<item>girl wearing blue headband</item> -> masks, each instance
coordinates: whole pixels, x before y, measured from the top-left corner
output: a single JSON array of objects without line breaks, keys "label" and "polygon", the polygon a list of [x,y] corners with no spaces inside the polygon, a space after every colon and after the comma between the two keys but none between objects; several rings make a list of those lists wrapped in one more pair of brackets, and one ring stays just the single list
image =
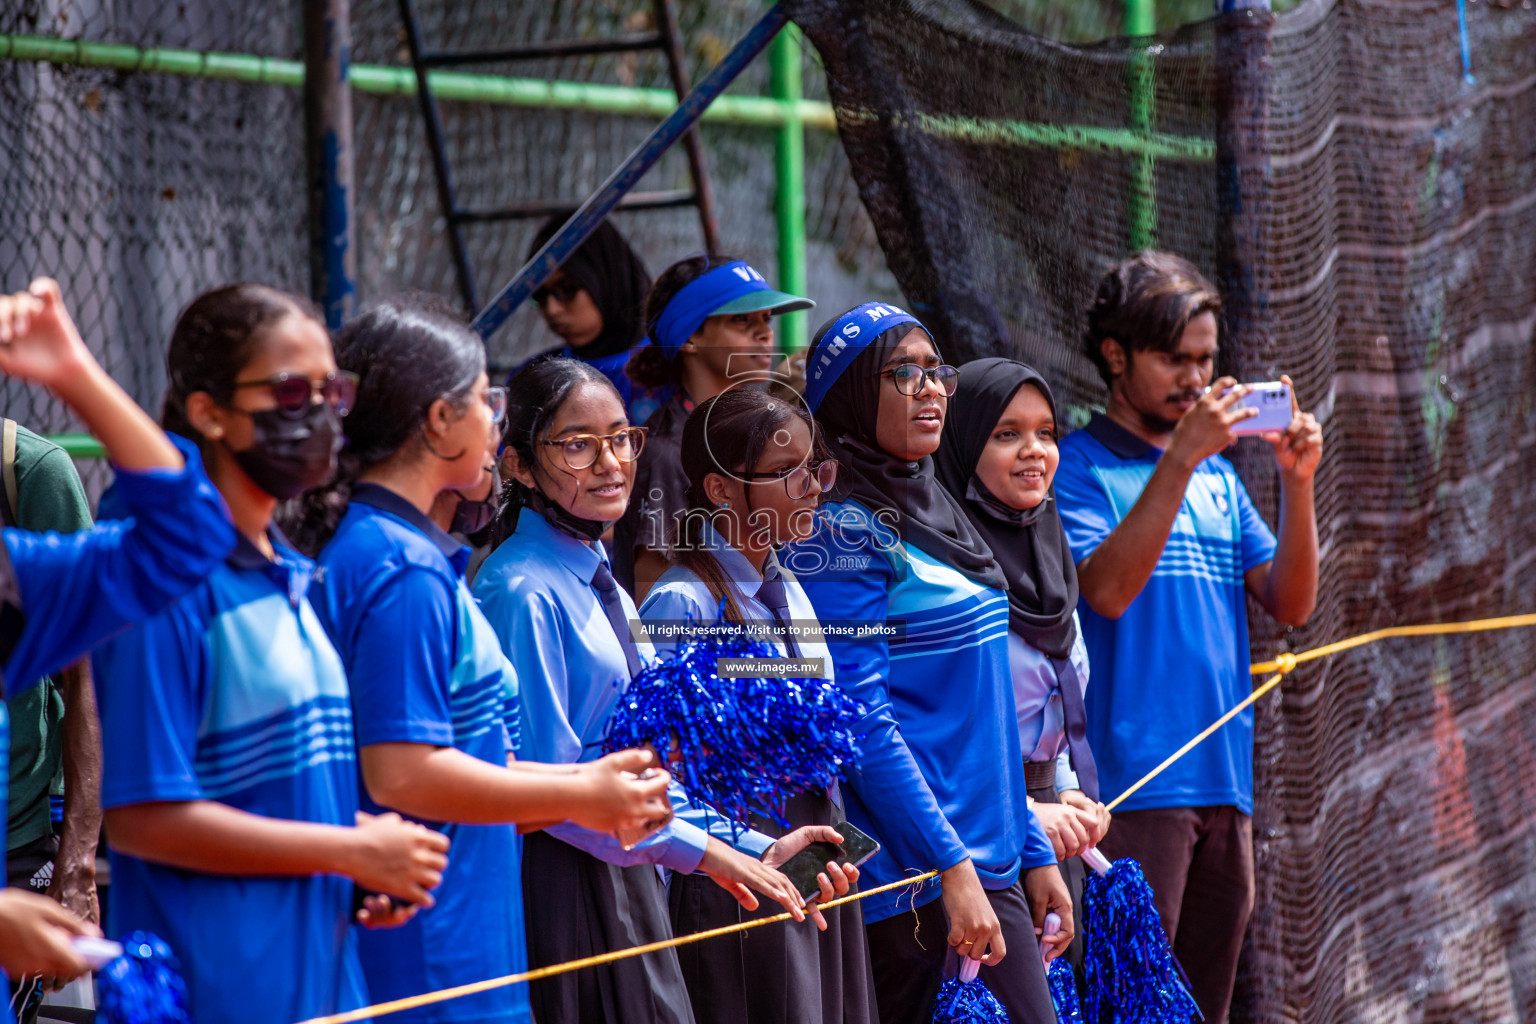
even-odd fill
[{"label": "girl wearing blue headband", "polygon": [[934,461],[958,378],[919,321],[894,305],[867,302],[821,328],[806,361],[806,397],[841,468],[824,511],[830,526],[782,553],[783,564],[799,578],[820,619],[898,625],[898,634],[836,643],[837,682],[870,709],[859,763],[844,772],[847,819],[883,845],[863,870],[872,887],[935,869],[939,880],[862,903],[880,1021],[926,1024],[943,977],[956,972],[960,956],[982,961],[982,977],[1016,1024],[1056,1021],[1037,949],[1037,927],[1054,908],[1066,924],[1052,938],[1063,945],[1071,933],[1071,905],[1050,843],[1028,807],[1008,657],[1007,579],[983,537],[934,475]]},{"label": "girl wearing blue headband", "polygon": [[666,551],[676,520],[687,506],[688,481],[681,468],[680,448],[683,423],[695,405],[712,398],[743,377],[764,376],[772,369],[774,353],[773,315],[815,307],[813,301],[772,289],[761,274],[743,261],[715,255],[696,255],[677,262],[660,275],[646,299],[645,320],[651,344],[636,351],[627,368],[631,379],[646,389],[670,389],[671,397],[644,423],[648,430],[647,447],[639,462],[632,505],[614,530],[614,572],[620,583],[640,598],[667,567]]}]

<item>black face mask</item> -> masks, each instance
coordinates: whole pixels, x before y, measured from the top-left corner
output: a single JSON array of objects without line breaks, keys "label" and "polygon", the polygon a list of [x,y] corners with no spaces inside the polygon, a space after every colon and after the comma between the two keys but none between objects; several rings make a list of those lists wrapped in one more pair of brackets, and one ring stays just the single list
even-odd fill
[{"label": "black face mask", "polygon": [[329,404],[309,404],[301,415],[295,417],[278,409],[261,410],[247,413],[253,423],[253,442],[249,448],[231,452],[241,469],[266,493],[280,500],[288,500],[325,482],[335,470],[337,454],[345,443],[338,416]]},{"label": "black face mask", "polygon": [[493,465],[491,491],[486,499],[476,500],[461,498],[455,510],[449,532],[465,536],[471,536],[479,532],[489,525],[497,512],[501,487],[498,465]]}]

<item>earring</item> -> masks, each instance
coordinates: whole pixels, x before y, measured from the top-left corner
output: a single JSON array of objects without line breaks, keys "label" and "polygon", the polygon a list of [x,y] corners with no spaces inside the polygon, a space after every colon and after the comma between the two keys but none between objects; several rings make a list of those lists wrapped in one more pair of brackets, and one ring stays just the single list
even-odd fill
[{"label": "earring", "polygon": [[729,501],[723,501],[719,503],[719,507],[723,509],[729,509],[730,505]]},{"label": "earring", "polygon": [[216,440],[222,438],[223,431],[221,427],[215,426],[210,429],[209,434],[211,438]]}]

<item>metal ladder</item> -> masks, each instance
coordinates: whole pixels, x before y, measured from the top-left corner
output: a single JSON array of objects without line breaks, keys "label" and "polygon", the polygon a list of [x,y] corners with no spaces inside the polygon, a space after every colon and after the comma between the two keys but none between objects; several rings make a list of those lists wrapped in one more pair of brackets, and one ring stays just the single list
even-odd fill
[{"label": "metal ladder", "polygon": [[[656,30],[602,39],[555,40],[510,48],[460,51],[429,51],[423,43],[414,0],[398,0],[415,77],[441,205],[448,229],[449,243],[463,301],[472,315],[481,311],[479,296],[463,235],[463,226],[545,216],[580,205],[572,201],[529,201],[498,208],[479,210],[459,206],[445,143],[443,127],[437,100],[430,88],[428,74],[431,69],[471,64],[659,50],[664,54],[673,88],[681,102],[692,86],[682,58],[676,13],[672,0],[653,0]],[[707,251],[719,250],[718,226],[707,166],[698,130],[696,126],[683,137],[693,189],[629,193],[616,207],[624,210],[662,209],[696,205]]]}]

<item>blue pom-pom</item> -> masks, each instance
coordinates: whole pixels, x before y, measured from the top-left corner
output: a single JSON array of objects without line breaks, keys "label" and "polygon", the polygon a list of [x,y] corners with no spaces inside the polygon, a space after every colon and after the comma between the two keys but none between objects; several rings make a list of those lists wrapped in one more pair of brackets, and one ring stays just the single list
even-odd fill
[{"label": "blue pom-pom", "polygon": [[1010,1024],[1007,1011],[979,977],[967,982],[957,976],[944,981],[935,1000],[933,1024]]},{"label": "blue pom-pom", "polygon": [[187,1007],[188,997],[186,985],[179,972],[179,962],[167,944],[152,933],[136,931],[122,938],[124,953],[97,974],[97,1024],[192,1024]]},{"label": "blue pom-pom", "polygon": [[651,745],[665,763],[675,747],[683,758],[677,774],[692,798],[714,807],[739,825],[746,825],[754,812],[789,828],[781,812],[786,799],[799,793],[833,785],[843,765],[854,763],[859,753],[855,728],[865,715],[864,708],[830,680],[797,678],[720,678],[716,669],[721,658],[779,658],[776,649],[724,629],[686,645],[639,673],[624,691],[609,726],[605,744],[609,751]]},{"label": "blue pom-pom", "polygon": [[1084,1019],[1074,971],[1071,966],[1063,958],[1057,957],[1051,961],[1047,970],[1047,978],[1050,992],[1056,1013],[1058,1024],[1083,1024]]},{"label": "blue pom-pom", "polygon": [[1186,1024],[1203,1018],[1184,981],[1166,937],[1153,898],[1153,892],[1136,860],[1125,858],[1113,862],[1107,875],[1089,874],[1084,884],[1084,922],[1088,1019],[1101,1024]]}]

